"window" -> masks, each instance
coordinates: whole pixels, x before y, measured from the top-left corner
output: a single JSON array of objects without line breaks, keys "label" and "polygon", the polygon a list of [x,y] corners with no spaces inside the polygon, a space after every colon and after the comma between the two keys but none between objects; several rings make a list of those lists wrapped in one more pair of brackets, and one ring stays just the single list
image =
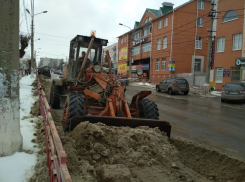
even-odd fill
[{"label": "window", "polygon": [[148,22],[148,18],[146,18],[144,24]]},{"label": "window", "polygon": [[204,10],[204,1],[200,0],[198,0],[198,9],[200,9]]},{"label": "window", "polygon": [[161,48],[161,39],[157,39],[157,50],[160,50]]},{"label": "window", "polygon": [[123,36],[121,39],[121,44],[123,44]]},{"label": "window", "polygon": [[153,20],[151,19],[153,18],[149,17],[149,21]]},{"label": "window", "polygon": [[196,37],[195,48],[198,49],[202,49],[202,37]]},{"label": "window", "polygon": [[135,40],[139,38],[140,38],[140,32],[136,32],[138,33],[133,34],[133,39]]},{"label": "window", "polygon": [[158,29],[161,29],[162,21],[160,21],[162,20],[158,21]]},{"label": "window", "polygon": [[140,46],[135,46],[137,47],[133,47],[132,50],[132,55],[136,55],[140,53]]},{"label": "window", "polygon": [[124,36],[124,44],[126,41],[126,36]]},{"label": "window", "polygon": [[165,71],[166,69],[166,58],[162,58],[162,71]]},{"label": "window", "polygon": [[237,34],[233,35],[233,50],[241,50],[242,42],[242,34]]},{"label": "window", "polygon": [[148,27],[144,29],[143,32],[143,36],[145,36],[151,33],[151,27]]},{"label": "window", "polygon": [[160,63],[159,59],[156,59],[156,71],[159,71],[159,61]]},{"label": "window", "polygon": [[194,72],[200,72],[201,70],[201,59],[195,59],[194,68]]},{"label": "window", "polygon": [[203,27],[203,18],[197,18],[197,26],[199,27]]},{"label": "window", "polygon": [[168,26],[168,17],[164,19],[164,27]]},{"label": "window", "polygon": [[223,68],[216,68],[215,75],[215,82],[218,83],[222,83],[223,81]]},{"label": "window", "polygon": [[150,52],[151,50],[151,42],[149,42],[142,45],[142,53],[146,52]]},{"label": "window", "polygon": [[240,67],[232,67],[231,70],[231,81],[240,81],[240,74],[241,76],[240,71]]},{"label": "window", "polygon": [[163,49],[167,48],[167,36],[163,38]]},{"label": "window", "polygon": [[225,37],[219,37],[217,40],[217,52],[224,52],[225,46]]},{"label": "window", "polygon": [[223,19],[223,23],[238,19],[238,15],[236,11],[232,10],[230,11],[229,11],[224,15]]}]

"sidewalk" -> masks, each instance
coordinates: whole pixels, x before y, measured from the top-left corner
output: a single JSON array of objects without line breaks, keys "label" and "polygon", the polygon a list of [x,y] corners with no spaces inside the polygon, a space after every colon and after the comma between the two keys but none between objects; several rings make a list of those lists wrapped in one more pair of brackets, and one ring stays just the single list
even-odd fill
[{"label": "sidewalk", "polygon": [[[191,87],[189,92],[192,94],[198,95],[202,96],[211,97],[221,96],[221,91],[214,91],[207,93],[203,92],[205,91],[199,87],[194,87],[196,86],[192,87]],[[133,82],[128,85],[130,86],[135,86],[144,88],[148,88],[154,90],[156,90],[156,83],[149,83],[137,82]]]},{"label": "sidewalk", "polygon": [[38,100],[38,96],[33,96],[32,89],[34,93],[32,84],[36,78],[30,78],[30,74],[29,76],[25,76],[20,79],[20,128],[23,139],[23,147],[22,151],[14,153],[12,156],[0,157],[0,182],[23,182],[28,181],[34,173],[34,167],[37,161],[37,153],[39,149],[35,143],[36,136],[34,135],[36,131],[36,122],[40,120],[40,118],[30,114],[33,104]]}]

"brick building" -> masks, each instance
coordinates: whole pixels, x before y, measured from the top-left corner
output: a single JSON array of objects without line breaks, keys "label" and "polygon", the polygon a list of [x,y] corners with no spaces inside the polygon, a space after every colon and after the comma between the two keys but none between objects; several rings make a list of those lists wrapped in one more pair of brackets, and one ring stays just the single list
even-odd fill
[{"label": "brick building", "polygon": [[[207,29],[209,29],[210,21],[210,17],[207,16],[211,7],[211,2],[208,0],[191,0],[186,3],[178,7],[174,8],[172,3],[163,2],[159,9],[147,9],[139,22],[135,22],[134,29],[120,36],[118,44],[119,55],[118,68],[122,70],[123,75],[127,73],[125,68],[120,68],[120,64],[125,66],[127,64],[130,69],[130,60],[132,64],[131,70],[133,76],[137,68],[142,68],[149,76],[150,81],[154,83],[161,81],[166,77],[170,77],[181,76],[187,78],[190,84],[194,84],[203,85],[205,78],[207,47],[208,34]],[[127,55],[122,58],[120,60],[120,55]]]},{"label": "brick building", "polygon": [[217,31],[216,36],[216,47],[215,56],[213,78],[213,82],[214,80],[219,91],[226,82],[245,81],[245,43],[244,39],[245,33],[245,26],[244,28],[245,22],[244,12],[245,4],[245,0],[219,0],[215,3],[217,3],[217,11],[221,13],[217,13],[217,23],[216,27],[215,27]]}]

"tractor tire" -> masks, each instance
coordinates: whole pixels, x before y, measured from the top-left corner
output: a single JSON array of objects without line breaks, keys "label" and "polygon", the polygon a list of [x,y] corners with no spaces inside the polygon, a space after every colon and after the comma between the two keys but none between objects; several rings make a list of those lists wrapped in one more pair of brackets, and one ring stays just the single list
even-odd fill
[{"label": "tractor tire", "polygon": [[139,102],[138,106],[139,110],[139,117],[141,118],[150,119],[154,119],[159,120],[159,113],[157,105],[152,101],[148,99],[143,99]]},{"label": "tractor tire", "polygon": [[59,86],[53,84],[51,88],[50,95],[50,106],[54,109],[59,109],[60,107],[60,95],[62,92],[62,88],[63,87]]},{"label": "tractor tire", "polygon": [[70,92],[65,103],[64,113],[62,121],[63,128],[64,132],[66,132],[70,131],[70,122],[73,117],[78,116],[83,116],[84,114],[84,101],[83,94],[81,93],[74,92]]}]

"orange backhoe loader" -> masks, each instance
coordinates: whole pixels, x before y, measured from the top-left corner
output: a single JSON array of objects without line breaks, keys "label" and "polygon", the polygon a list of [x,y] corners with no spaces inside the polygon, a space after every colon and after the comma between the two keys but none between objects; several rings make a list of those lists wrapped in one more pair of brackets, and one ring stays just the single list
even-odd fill
[{"label": "orange backhoe loader", "polygon": [[[64,109],[64,114],[62,120],[63,128],[65,132],[73,130],[78,124],[84,121],[88,121],[92,123],[100,122],[110,126],[124,126],[135,127],[142,126],[157,127],[164,132],[170,137],[171,126],[168,122],[159,120],[159,113],[156,103],[146,98],[147,96],[151,94],[151,91],[141,91],[132,97],[130,105],[125,98],[126,87],[122,82],[118,80],[118,77],[122,77],[122,75],[116,75],[112,74],[112,70],[110,58],[108,52],[106,52],[106,59],[108,62],[109,72],[104,71],[100,65],[102,50],[102,46],[107,46],[108,40],[96,38],[93,31],[91,36],[85,36],[77,35],[70,43],[70,49],[69,62],[65,69],[63,78],[53,80],[50,96],[50,104],[52,108],[60,108],[60,97],[65,95],[66,99]],[[139,76],[134,78],[144,79],[143,72],[140,68],[137,72]],[[82,52],[83,56],[79,57]]]}]

